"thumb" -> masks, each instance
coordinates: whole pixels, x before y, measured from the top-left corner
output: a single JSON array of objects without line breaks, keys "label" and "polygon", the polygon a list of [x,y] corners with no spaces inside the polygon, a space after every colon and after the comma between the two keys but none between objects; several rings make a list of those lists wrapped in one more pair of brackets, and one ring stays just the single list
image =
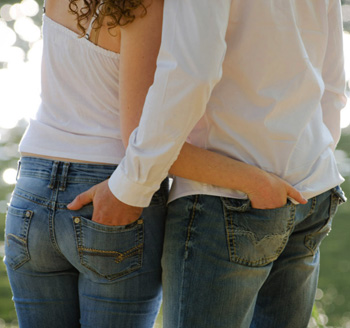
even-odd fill
[{"label": "thumb", "polygon": [[287,191],[287,196],[292,199],[301,204],[305,204],[307,203],[307,199],[304,198],[300,192],[293,187],[291,186],[290,185]]},{"label": "thumb", "polygon": [[71,210],[78,210],[84,206],[92,202],[93,200],[91,189],[88,190],[78,195],[71,203],[67,205],[67,208]]}]

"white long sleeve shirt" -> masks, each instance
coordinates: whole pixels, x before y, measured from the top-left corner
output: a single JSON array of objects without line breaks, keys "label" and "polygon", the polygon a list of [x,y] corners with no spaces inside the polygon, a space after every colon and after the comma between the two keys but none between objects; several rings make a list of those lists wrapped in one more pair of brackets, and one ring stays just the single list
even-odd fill
[{"label": "white long sleeve shirt", "polygon": [[[166,176],[187,137],[192,144],[226,155],[276,174],[290,183],[303,193],[304,197],[309,198],[337,185],[343,181],[337,169],[333,151],[340,135],[340,110],[346,105],[342,33],[341,6],[338,0],[165,0],[162,41],[154,83],[148,93],[139,127],[131,135],[126,155],[108,183],[115,197],[128,204],[143,207],[148,205],[153,194]],[[242,193],[184,179],[176,178],[170,199],[198,193],[240,198],[246,197]]]}]

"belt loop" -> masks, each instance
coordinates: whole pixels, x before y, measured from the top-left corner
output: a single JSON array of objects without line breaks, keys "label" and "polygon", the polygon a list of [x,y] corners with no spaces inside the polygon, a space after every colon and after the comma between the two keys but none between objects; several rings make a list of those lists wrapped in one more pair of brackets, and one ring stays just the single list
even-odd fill
[{"label": "belt loop", "polygon": [[17,168],[16,181],[18,180],[20,173],[21,163],[20,159],[17,164]]},{"label": "belt loop", "polygon": [[63,165],[63,167],[61,179],[60,183],[59,188],[60,191],[64,191],[66,188],[67,181],[68,177],[68,172],[70,164],[69,162],[65,162]]},{"label": "belt loop", "polygon": [[55,186],[57,172],[59,164],[59,161],[54,161],[52,167],[52,168],[51,174],[50,181],[48,188],[53,189]]}]

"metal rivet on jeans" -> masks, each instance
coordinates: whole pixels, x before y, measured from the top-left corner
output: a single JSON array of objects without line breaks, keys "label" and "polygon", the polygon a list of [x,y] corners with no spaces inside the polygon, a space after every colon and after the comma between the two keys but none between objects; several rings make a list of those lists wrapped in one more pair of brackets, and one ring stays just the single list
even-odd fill
[{"label": "metal rivet on jeans", "polygon": [[25,217],[26,216],[28,219],[31,215],[31,212],[30,211],[26,211]]},{"label": "metal rivet on jeans", "polygon": [[79,217],[75,217],[74,219],[74,223],[78,224],[79,222],[80,224],[80,218]]}]

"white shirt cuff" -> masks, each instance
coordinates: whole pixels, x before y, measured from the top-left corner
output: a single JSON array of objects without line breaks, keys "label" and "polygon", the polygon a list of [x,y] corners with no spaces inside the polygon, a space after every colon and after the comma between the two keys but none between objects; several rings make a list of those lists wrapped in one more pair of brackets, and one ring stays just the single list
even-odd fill
[{"label": "white shirt cuff", "polygon": [[122,202],[132,206],[141,207],[147,207],[150,203],[154,193],[158,190],[150,187],[142,185],[132,181],[122,172],[121,168],[118,167],[113,173],[109,179],[108,184],[109,187],[114,196]]}]

